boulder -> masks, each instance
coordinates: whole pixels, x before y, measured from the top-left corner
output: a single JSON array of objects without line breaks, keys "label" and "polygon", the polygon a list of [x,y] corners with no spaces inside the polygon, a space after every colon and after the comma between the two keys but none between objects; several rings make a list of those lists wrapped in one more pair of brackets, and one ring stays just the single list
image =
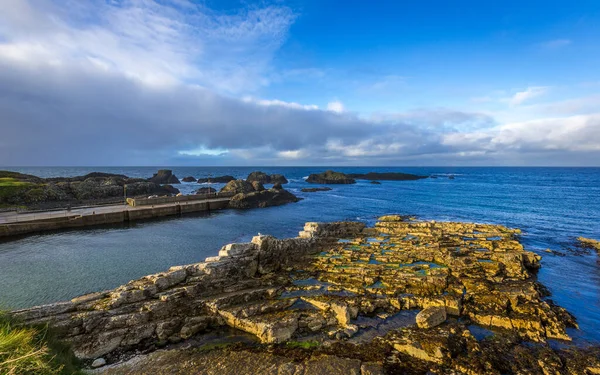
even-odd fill
[{"label": "boulder", "polygon": [[419,312],[416,317],[416,321],[419,328],[428,328],[435,327],[445,322],[447,318],[446,309],[444,306],[431,306],[433,307],[428,307]]},{"label": "boulder", "polygon": [[167,193],[167,194],[174,195],[179,194],[180,192],[179,190],[171,185],[164,185],[163,188]]},{"label": "boulder", "polygon": [[310,183],[325,184],[353,184],[357,182],[354,179],[340,172],[336,172],[331,170],[328,170],[324,172],[319,174],[310,174],[306,181]]},{"label": "boulder", "polygon": [[154,176],[148,180],[152,182],[159,184],[179,184],[180,182],[176,176],[172,174],[172,170],[159,170]]},{"label": "boulder", "polygon": [[332,190],[331,188],[327,187],[324,187],[320,188],[302,188],[301,191],[304,192],[313,192],[324,191],[328,191]]},{"label": "boulder", "polygon": [[284,189],[283,188],[281,183],[275,183],[273,187],[273,189],[278,190]]},{"label": "boulder", "polygon": [[91,367],[94,368],[102,367],[102,366],[106,365],[106,360],[103,358],[98,358],[92,362]]},{"label": "boulder", "polygon": [[299,201],[300,199],[288,191],[283,189],[268,189],[270,190],[255,191],[246,194],[240,193],[232,197],[229,203],[230,208],[262,208],[272,206],[276,206]]},{"label": "boulder", "polygon": [[246,180],[246,181],[251,183],[256,181],[262,183],[262,184],[266,184],[271,182],[270,176],[263,172],[259,171],[254,171],[249,174]]},{"label": "boulder", "polygon": [[265,190],[265,189],[262,183],[258,181],[254,181],[251,183],[255,191],[261,191]]},{"label": "boulder", "polygon": [[215,189],[211,187],[203,187],[197,190],[196,190],[195,194],[213,194],[217,192],[216,189]]},{"label": "boulder", "polygon": [[263,184],[287,184],[288,180],[282,174],[277,174],[269,175],[261,171],[254,171],[248,175],[246,181],[251,182],[257,181]]},{"label": "boulder", "polygon": [[247,194],[255,191],[255,190],[251,183],[241,179],[239,180],[235,180],[228,182],[226,186],[222,188],[220,192],[224,193]]},{"label": "boulder", "polygon": [[183,182],[194,182],[198,180],[192,176],[187,176],[182,179]]},{"label": "boulder", "polygon": [[288,182],[288,181],[285,176],[284,176],[280,174],[272,174],[270,177],[272,185],[273,184],[287,184]]},{"label": "boulder", "polygon": [[199,183],[208,183],[206,182],[215,183],[227,183],[231,181],[236,180],[234,176],[224,175],[226,176],[221,176],[205,178],[200,178],[196,181]]}]

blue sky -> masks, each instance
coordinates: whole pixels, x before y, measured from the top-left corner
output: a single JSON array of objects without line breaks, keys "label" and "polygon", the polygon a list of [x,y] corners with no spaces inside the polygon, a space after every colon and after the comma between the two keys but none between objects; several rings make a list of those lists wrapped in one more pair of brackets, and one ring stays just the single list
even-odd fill
[{"label": "blue sky", "polygon": [[583,165],[600,166],[600,1],[498,2],[470,1],[281,1],[95,0],[7,0],[0,17],[0,165]]}]

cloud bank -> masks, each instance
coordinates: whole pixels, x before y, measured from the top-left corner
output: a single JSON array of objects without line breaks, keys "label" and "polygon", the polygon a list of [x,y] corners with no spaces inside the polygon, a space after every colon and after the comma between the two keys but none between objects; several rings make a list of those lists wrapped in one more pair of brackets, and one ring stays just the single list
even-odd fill
[{"label": "cloud bank", "polygon": [[[530,121],[501,124],[491,113],[441,108],[423,108],[411,111],[359,114],[334,99],[322,109],[315,105],[260,98],[256,94],[274,78],[284,81],[291,72],[273,72],[273,58],[286,39],[291,26],[298,15],[283,5],[270,5],[224,14],[184,0],[155,2],[150,0],[90,1],[7,0],[0,18],[0,165],[116,165],[223,164],[235,165],[282,164],[398,165],[597,164],[600,159],[600,113],[569,114]],[[547,92],[547,87],[535,86],[515,94],[509,101],[509,106],[518,106]]]}]

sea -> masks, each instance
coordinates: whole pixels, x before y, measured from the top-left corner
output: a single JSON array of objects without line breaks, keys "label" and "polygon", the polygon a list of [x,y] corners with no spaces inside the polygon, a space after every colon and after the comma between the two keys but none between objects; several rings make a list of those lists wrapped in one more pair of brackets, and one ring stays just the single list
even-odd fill
[{"label": "sea", "polygon": [[[522,229],[521,241],[526,249],[542,255],[542,267],[535,277],[551,291],[551,300],[573,313],[581,329],[568,331],[576,344],[600,344],[600,259],[594,251],[582,251],[575,246],[577,236],[600,239],[600,168],[490,167],[162,167],[23,167],[19,168],[2,168],[43,177],[76,176],[96,171],[122,174],[132,177],[150,177],[159,169],[171,169],[178,178],[231,175],[240,179],[257,170],[285,175],[290,183],[284,187],[304,199],[297,203],[261,209],[221,211],[83,229],[50,232],[0,241],[0,308],[9,309],[23,308],[70,299],[81,294],[113,288],[145,275],[166,270],[171,266],[200,262],[213,255],[226,243],[248,241],[257,233],[273,235],[280,238],[296,236],[306,222],[354,220],[373,224],[379,216],[386,214],[412,215],[423,220],[476,222],[500,224]],[[348,173],[385,172],[404,172],[438,177],[414,181],[383,181],[379,186],[364,180],[352,185],[331,185],[331,192],[302,193],[300,188],[312,186],[304,180],[309,174],[321,172],[327,169]],[[177,186],[185,195],[203,186],[197,183],[183,183]],[[218,189],[224,184],[211,184]]]}]

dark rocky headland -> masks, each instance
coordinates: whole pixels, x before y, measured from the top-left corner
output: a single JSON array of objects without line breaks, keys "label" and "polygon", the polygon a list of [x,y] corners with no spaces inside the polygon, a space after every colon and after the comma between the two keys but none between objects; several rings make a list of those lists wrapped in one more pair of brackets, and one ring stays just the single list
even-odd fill
[{"label": "dark rocky headland", "polygon": [[[567,328],[578,328],[574,316],[548,299],[548,291],[534,278],[542,257],[524,249],[519,240],[519,230],[488,224],[411,221],[399,216],[384,216],[372,228],[356,222],[326,223],[307,223],[297,238],[279,239],[259,234],[251,242],[225,245],[217,255],[200,263],[174,267],[165,272],[144,277],[113,290],[89,294],[70,301],[13,312],[27,323],[47,323],[60,332],[60,337],[71,343],[76,354],[88,364],[109,362],[95,373],[114,374],[399,374],[600,374],[600,350],[596,347],[581,348],[567,344],[572,340]],[[236,182],[236,187],[252,194],[248,185]],[[112,364],[130,358],[126,363]]]},{"label": "dark rocky headland", "polygon": [[161,196],[177,195],[180,191],[169,184],[180,182],[169,170],[161,170],[150,179],[132,178],[123,175],[95,172],[82,176],[70,177],[41,178],[36,176],[7,171],[0,171],[0,207],[15,207],[41,208],[64,207],[69,205],[82,204],[112,203],[123,202],[124,196],[135,197],[156,195]]},{"label": "dark rocky headland", "polygon": [[428,176],[424,176],[404,173],[390,172],[378,173],[380,172],[371,172],[364,174],[347,174],[330,170],[317,174],[310,174],[306,181],[310,183],[325,184],[352,184],[356,183],[356,180],[363,180],[378,181],[382,180],[389,181],[410,181],[428,178]]}]

